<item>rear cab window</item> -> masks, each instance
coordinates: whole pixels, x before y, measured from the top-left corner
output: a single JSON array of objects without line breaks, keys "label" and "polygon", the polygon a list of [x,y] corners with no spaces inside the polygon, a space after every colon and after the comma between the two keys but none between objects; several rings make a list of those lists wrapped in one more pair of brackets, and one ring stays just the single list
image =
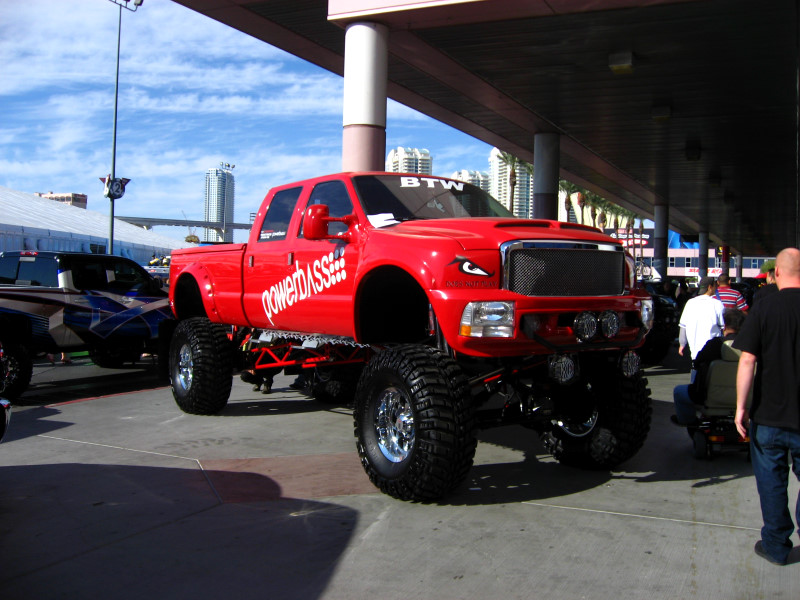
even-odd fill
[{"label": "rear cab window", "polygon": [[[55,288],[59,286],[58,277],[58,264],[55,258],[30,255],[32,256],[20,256],[2,257],[0,269],[0,283],[7,283],[19,285],[42,286]],[[16,266],[16,274],[13,273]],[[11,260],[6,263],[7,258]]]}]

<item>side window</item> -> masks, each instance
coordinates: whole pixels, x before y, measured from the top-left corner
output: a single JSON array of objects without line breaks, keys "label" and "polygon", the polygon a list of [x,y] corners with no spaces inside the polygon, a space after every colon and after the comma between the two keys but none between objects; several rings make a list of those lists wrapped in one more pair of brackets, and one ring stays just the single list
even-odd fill
[{"label": "side window", "polygon": [[0,284],[15,284],[17,277],[17,266],[20,259],[16,256],[9,256],[5,257],[0,257]]},{"label": "side window", "polygon": [[72,265],[72,271],[73,285],[79,290],[105,290],[108,284],[105,265],[104,261],[99,260],[95,261],[74,261]]},{"label": "side window", "polygon": [[113,281],[109,282],[109,289],[118,290],[123,292],[138,289],[148,280],[146,274],[135,265],[122,261],[115,261],[113,264]]},{"label": "side window", "polygon": [[[313,189],[308,203],[306,209],[310,206],[316,204],[322,204],[328,206],[329,210],[329,216],[334,217],[342,217],[353,213],[353,205],[344,183],[338,180],[320,183]],[[329,234],[334,235],[346,232],[348,226],[344,223],[331,223],[329,229]]]},{"label": "side window", "polygon": [[276,193],[271,201],[260,232],[258,242],[267,241],[285,240],[289,224],[302,188],[303,187],[299,187],[281,191]]},{"label": "side window", "polygon": [[51,258],[24,257],[20,257],[19,268],[16,283],[26,285],[53,287],[58,287],[58,268],[56,260]]}]

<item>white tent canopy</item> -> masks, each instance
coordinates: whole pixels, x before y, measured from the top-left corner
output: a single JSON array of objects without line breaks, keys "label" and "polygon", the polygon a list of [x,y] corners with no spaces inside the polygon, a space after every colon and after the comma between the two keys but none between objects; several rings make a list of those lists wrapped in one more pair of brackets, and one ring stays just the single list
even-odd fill
[{"label": "white tent canopy", "polygon": [[[0,251],[25,250],[79,251],[105,253],[108,242],[109,219],[107,215],[93,211],[76,207],[29,193],[16,191],[0,186]],[[132,259],[141,264],[147,263],[153,254],[168,255],[172,249],[190,247],[195,245],[164,236],[120,220],[114,219],[114,253]]]}]

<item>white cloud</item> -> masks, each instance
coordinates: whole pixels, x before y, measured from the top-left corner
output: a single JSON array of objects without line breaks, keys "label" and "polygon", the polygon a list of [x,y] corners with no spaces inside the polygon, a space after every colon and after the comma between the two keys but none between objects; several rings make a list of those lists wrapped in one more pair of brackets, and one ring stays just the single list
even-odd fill
[{"label": "white cloud", "polygon": [[[117,215],[202,218],[205,171],[222,161],[236,164],[236,220],[243,221],[258,207],[269,187],[341,169],[342,79],[262,42],[168,0],[147,0],[135,14],[123,10],[116,165],[116,175],[132,179],[125,196],[114,204]],[[118,9],[107,0],[0,0],[0,55],[4,117],[0,122],[0,185],[23,191],[86,192],[92,210],[108,211],[99,178],[110,171]],[[435,171],[445,175],[459,168],[485,169],[488,147],[398,103],[388,101],[387,145],[426,147],[433,153]],[[161,232],[181,239],[186,233],[179,228],[168,228]]]}]

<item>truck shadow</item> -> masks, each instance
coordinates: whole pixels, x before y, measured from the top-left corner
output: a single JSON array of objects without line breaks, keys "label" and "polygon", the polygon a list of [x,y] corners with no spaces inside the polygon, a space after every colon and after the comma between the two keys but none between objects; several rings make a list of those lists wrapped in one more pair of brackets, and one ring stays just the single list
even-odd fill
[{"label": "truck shadow", "polygon": [[0,451],[13,441],[41,435],[49,434],[73,425],[73,422],[53,420],[53,418],[61,414],[60,410],[50,407],[40,406],[13,411],[11,425],[3,441]]},{"label": "truck shadow", "polygon": [[[197,469],[123,465],[67,463],[0,467],[0,512],[4,517],[4,530],[0,540],[0,554],[13,558],[0,572],[0,595],[7,598],[105,597],[111,589],[116,599],[141,598],[157,590],[159,598],[209,597],[315,599],[322,596],[359,522],[356,510],[326,502],[281,497],[265,502],[221,501],[202,472]],[[281,491],[277,483],[266,476],[250,473],[224,473],[231,485]]]},{"label": "truck shadow", "polygon": [[101,368],[95,365],[87,358],[74,359],[71,365],[52,365],[40,362],[35,364],[31,384],[21,397],[12,402],[16,405],[47,405],[112,395],[157,389],[167,386],[168,382],[161,378],[156,365],[149,362],[141,362],[116,369]]},{"label": "truck shadow", "polygon": [[[596,489],[603,495],[602,488],[629,484],[657,484],[651,490],[649,485],[641,488],[637,495],[658,494],[659,484],[685,483],[687,494],[706,489],[708,494],[726,493],[717,487],[752,476],[752,467],[741,452],[723,452],[711,460],[698,460],[693,457],[692,445],[684,430],[658,420],[641,450],[633,457],[612,470],[585,470],[560,464],[549,455],[534,432],[521,427],[503,428],[479,432],[477,462],[470,471],[464,484],[439,503],[447,505],[483,505],[547,500]],[[499,452],[511,450],[521,454],[517,462],[480,460],[482,446],[495,446]]]},{"label": "truck shadow", "polygon": [[501,504],[550,499],[580,493],[606,484],[613,477],[609,471],[582,471],[551,462],[542,462],[532,458],[527,458],[521,462],[509,463],[484,464],[473,466],[468,476],[466,483],[440,503],[444,505],[482,505]]},{"label": "truck shadow", "polygon": [[274,399],[242,400],[228,403],[218,416],[225,417],[238,417],[272,415],[278,415],[299,414],[329,410],[334,407],[326,405],[304,396],[299,396],[295,398],[287,398],[276,394]]}]

